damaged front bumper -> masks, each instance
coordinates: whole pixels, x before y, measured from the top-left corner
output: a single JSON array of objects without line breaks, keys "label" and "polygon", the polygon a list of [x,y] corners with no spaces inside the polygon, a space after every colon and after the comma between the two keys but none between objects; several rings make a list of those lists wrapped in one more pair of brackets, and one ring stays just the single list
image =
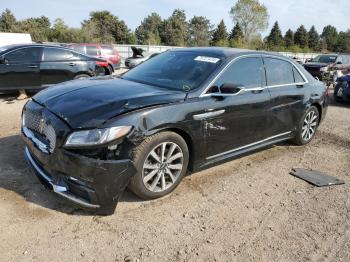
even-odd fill
[{"label": "damaged front bumper", "polygon": [[63,149],[58,149],[52,154],[46,154],[37,149],[30,139],[24,136],[27,145],[25,149],[25,156],[30,165],[33,169],[40,182],[50,190],[72,203],[82,208],[99,214],[106,215],[113,214],[118,201],[128,184],[130,179],[136,172],[130,160],[104,160],[92,159],[87,157],[72,153]]}]

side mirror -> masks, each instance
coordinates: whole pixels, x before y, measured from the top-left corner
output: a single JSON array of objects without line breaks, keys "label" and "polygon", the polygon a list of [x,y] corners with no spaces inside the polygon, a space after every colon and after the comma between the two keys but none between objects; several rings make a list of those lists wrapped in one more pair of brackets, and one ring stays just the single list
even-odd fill
[{"label": "side mirror", "polygon": [[209,90],[213,90],[210,92],[213,97],[221,97],[225,96],[236,95],[245,90],[245,88],[244,86],[232,83],[225,83],[220,86],[221,87],[214,86],[209,89]]},{"label": "side mirror", "polygon": [[225,83],[221,85],[219,89],[222,94],[232,94],[230,95],[236,94],[245,89],[242,85],[231,83]]},{"label": "side mirror", "polygon": [[335,64],[341,65],[342,63],[343,62],[339,61]]},{"label": "side mirror", "polygon": [[7,59],[3,56],[0,56],[0,64],[7,64],[8,63]]}]

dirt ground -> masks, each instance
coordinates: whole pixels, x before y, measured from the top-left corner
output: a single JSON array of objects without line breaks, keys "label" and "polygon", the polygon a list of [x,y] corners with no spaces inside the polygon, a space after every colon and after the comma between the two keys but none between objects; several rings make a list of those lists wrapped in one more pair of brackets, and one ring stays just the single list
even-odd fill
[{"label": "dirt ground", "polygon": [[[10,96],[0,96],[0,261],[309,261],[350,261],[350,107],[333,103],[329,108],[327,117],[319,129],[316,137],[308,146],[298,147],[284,143],[187,177],[170,196],[152,201],[142,201],[129,192],[125,193],[114,215],[106,217],[93,216],[71,207],[43,188],[31,172],[23,157],[23,145],[20,135],[20,113],[25,101],[10,101]],[[345,180],[345,185],[321,188],[315,187],[290,175],[291,167],[314,168]]]}]

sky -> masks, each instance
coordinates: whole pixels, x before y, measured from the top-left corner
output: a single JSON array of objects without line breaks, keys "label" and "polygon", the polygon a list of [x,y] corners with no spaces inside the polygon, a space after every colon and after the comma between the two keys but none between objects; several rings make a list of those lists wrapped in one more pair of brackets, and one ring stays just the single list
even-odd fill
[{"label": "sky", "polygon": [[[19,19],[44,15],[49,17],[52,22],[57,18],[62,18],[70,27],[79,27],[81,22],[89,17],[90,11],[107,10],[126,22],[129,27],[133,30],[137,27],[146,16],[153,12],[157,12],[163,18],[168,18],[175,8],[185,9],[188,20],[195,15],[200,16],[205,16],[210,19],[212,24],[217,25],[223,18],[229,31],[234,26],[229,14],[231,7],[235,4],[237,0],[135,0],[26,0],[0,0],[0,13],[6,8],[9,8],[15,15]],[[263,35],[267,34],[276,20],[278,21],[283,33],[290,28],[295,31],[302,23],[308,29],[314,24],[317,30],[321,33],[324,26],[329,24],[333,25],[340,31],[345,31],[350,29],[350,0],[259,0],[267,7],[270,16],[269,21],[269,29]]]}]

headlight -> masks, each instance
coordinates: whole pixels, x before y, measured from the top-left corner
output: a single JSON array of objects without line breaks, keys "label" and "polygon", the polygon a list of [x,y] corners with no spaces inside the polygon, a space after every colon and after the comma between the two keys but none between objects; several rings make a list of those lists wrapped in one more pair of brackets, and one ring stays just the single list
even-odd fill
[{"label": "headlight", "polygon": [[68,138],[65,144],[66,147],[89,146],[104,144],[122,137],[126,135],[131,130],[132,126],[120,126],[118,127],[114,127],[102,129],[98,129],[88,130],[73,132]]},{"label": "headlight", "polygon": [[328,66],[324,67],[321,67],[320,70],[322,72],[327,72],[329,68]]}]

